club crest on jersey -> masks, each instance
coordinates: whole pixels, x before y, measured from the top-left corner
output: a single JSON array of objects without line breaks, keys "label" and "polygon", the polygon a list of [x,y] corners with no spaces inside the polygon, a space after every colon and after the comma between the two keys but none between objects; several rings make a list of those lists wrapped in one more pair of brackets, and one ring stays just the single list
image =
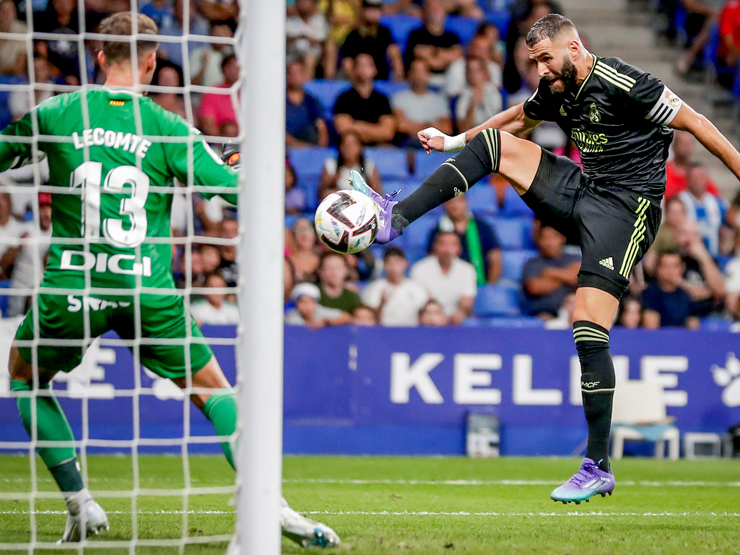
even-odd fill
[{"label": "club crest on jersey", "polygon": [[671,91],[666,88],[665,93],[664,93],[667,100],[671,107],[676,108],[680,103],[681,102],[678,96],[677,96]]},{"label": "club crest on jersey", "polygon": [[596,124],[601,122],[601,115],[595,103],[592,103],[590,107],[589,118],[592,123]]}]

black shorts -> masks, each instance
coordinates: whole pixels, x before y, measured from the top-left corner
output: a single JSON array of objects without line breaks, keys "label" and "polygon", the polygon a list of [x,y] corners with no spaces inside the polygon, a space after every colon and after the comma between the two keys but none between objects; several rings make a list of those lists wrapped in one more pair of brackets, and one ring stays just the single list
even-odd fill
[{"label": "black shorts", "polygon": [[523,198],[543,223],[553,227],[581,246],[582,260],[578,283],[579,287],[592,287],[608,292],[619,300],[628,289],[630,272],[642,258],[654,241],[661,219],[661,209],[658,201],[620,187],[593,183],[582,171],[579,166],[569,159],[544,151],[535,179]]}]

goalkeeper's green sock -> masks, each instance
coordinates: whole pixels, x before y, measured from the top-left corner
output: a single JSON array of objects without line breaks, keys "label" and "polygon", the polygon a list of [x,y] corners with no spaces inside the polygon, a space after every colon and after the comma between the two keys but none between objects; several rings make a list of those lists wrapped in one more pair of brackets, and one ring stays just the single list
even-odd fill
[{"label": "goalkeeper's green sock", "polygon": [[[237,417],[237,406],[234,392],[232,388],[223,388],[211,396],[203,406],[201,410],[208,420],[214,425],[217,435],[222,436],[231,436],[236,431]],[[230,442],[225,442],[221,444],[225,455],[232,468],[235,468],[231,444]]]},{"label": "goalkeeper's green sock", "polygon": [[[52,474],[61,491],[66,494],[78,492],[84,488],[77,461],[75,448],[71,445],[62,447],[38,447],[38,452],[45,464]],[[58,401],[54,396],[36,396],[36,420],[37,440],[42,441],[74,441],[73,433]],[[18,410],[27,433],[32,437],[32,398],[17,396],[17,402]],[[11,379],[11,391],[32,391],[32,385],[26,382]],[[40,386],[45,389],[49,389],[49,384]]]}]

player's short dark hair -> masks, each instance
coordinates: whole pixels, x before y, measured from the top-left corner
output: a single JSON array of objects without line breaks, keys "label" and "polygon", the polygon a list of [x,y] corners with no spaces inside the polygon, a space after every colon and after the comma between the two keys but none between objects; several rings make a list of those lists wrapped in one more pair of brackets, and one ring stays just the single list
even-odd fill
[{"label": "player's short dark hair", "polygon": [[[136,32],[138,36],[145,35],[151,35],[155,40],[136,38],[136,51],[139,58],[146,54],[157,50],[159,42],[155,39],[158,34],[158,27],[152,19],[143,14],[137,14],[137,25]],[[132,36],[134,32],[134,26],[131,12],[125,11],[114,14],[102,21],[99,27],[100,34],[122,36]],[[114,39],[110,40],[102,39],[102,49],[108,63],[119,63],[129,61],[132,55],[131,51],[132,41]]]},{"label": "player's short dark hair", "polygon": [[526,40],[527,46],[531,48],[536,44],[543,40],[548,38],[553,41],[564,29],[571,29],[575,30],[576,28],[572,21],[565,17],[559,14],[552,13],[545,16],[540,19],[532,26],[527,35]]}]

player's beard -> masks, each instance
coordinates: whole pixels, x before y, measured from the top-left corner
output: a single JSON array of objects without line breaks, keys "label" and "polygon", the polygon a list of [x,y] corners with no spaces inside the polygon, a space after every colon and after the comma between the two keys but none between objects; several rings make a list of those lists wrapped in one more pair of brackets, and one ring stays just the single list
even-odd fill
[{"label": "player's beard", "polygon": [[[548,84],[552,93],[559,94],[568,91],[575,91],[577,87],[577,70],[575,66],[569,58],[564,58],[562,67],[560,72],[557,76],[547,79]],[[560,81],[560,87],[553,87],[553,85],[556,81]]]}]

